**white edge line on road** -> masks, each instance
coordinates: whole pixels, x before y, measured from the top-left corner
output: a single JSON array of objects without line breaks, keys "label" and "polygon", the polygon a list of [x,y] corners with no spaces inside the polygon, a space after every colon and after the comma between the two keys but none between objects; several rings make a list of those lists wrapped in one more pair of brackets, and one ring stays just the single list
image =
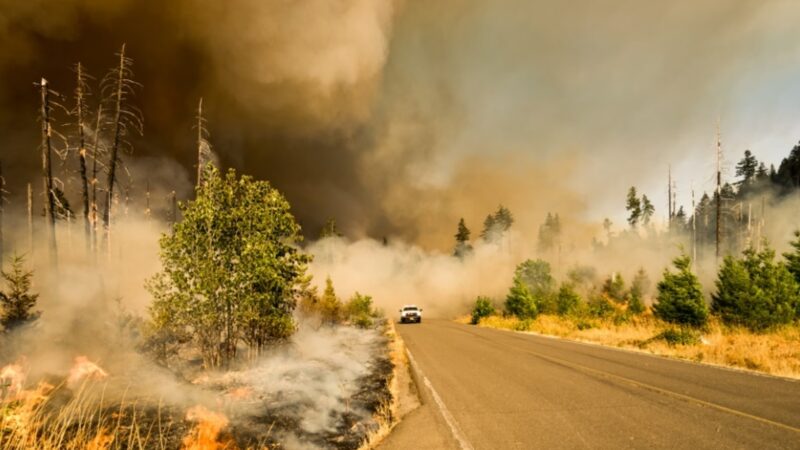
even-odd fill
[{"label": "white edge line on road", "polygon": [[414,369],[422,379],[425,385],[429,390],[441,413],[452,433],[454,437],[458,442],[462,450],[473,450],[472,447],[463,435],[455,419],[450,412],[428,378],[424,374],[419,367],[410,351],[407,348],[407,355]]}]

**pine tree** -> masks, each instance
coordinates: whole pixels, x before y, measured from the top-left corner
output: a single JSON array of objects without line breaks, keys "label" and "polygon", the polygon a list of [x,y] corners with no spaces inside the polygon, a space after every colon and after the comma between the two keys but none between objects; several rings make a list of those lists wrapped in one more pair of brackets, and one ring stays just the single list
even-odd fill
[{"label": "pine tree", "polygon": [[643,195],[641,199],[641,216],[642,222],[646,225],[648,225],[655,211],[654,205],[651,202],[646,195]]},{"label": "pine tree", "polygon": [[342,317],[342,303],[336,295],[331,278],[329,275],[326,279],[326,286],[320,301],[320,310],[323,322],[330,325],[336,324],[340,322]]},{"label": "pine tree", "polygon": [[800,284],[800,230],[795,230],[794,235],[795,239],[789,242],[793,249],[794,250],[791,252],[782,253],[786,261],[785,266],[794,277],[796,281]]},{"label": "pine tree", "polygon": [[644,312],[646,308],[644,303],[644,299],[650,286],[650,281],[644,269],[645,268],[640,268],[635,275],[631,285],[628,297],[628,311],[634,314],[640,314]]},{"label": "pine tree", "polygon": [[716,283],[717,291],[713,295],[712,311],[719,315],[727,324],[742,325],[754,331],[762,331],[777,325],[792,323],[800,308],[800,295],[797,282],[785,265],[774,262],[775,252],[765,244],[763,249],[758,252],[751,247],[743,252],[743,258],[726,257],[720,269]]},{"label": "pine tree", "polygon": [[561,227],[559,215],[557,213],[554,215],[548,212],[544,223],[539,227],[538,244],[538,249],[542,252],[546,252],[551,250],[559,245],[561,231]]},{"label": "pine tree", "polygon": [[697,277],[691,270],[691,258],[684,253],[672,260],[677,272],[673,273],[665,269],[663,278],[657,285],[658,295],[655,303],[652,308],[655,316],[667,322],[691,326],[703,326],[707,323],[708,315],[708,308],[704,300],[701,286]]},{"label": "pine tree", "polygon": [[455,235],[456,245],[454,251],[454,256],[462,258],[472,252],[473,249],[469,241],[471,233],[467,227],[463,218],[461,218],[457,227],[457,232]]},{"label": "pine tree", "polygon": [[497,224],[502,232],[507,232],[511,227],[514,222],[513,216],[509,209],[502,205],[499,205],[497,211],[495,212],[494,219],[495,224]]},{"label": "pine tree", "polygon": [[4,330],[8,331],[35,319],[39,316],[38,312],[33,311],[39,295],[30,292],[32,282],[33,272],[24,268],[24,257],[16,255],[11,258],[11,271],[0,271],[8,290],[0,293],[0,325]]},{"label": "pine tree", "polygon": [[625,303],[627,300],[627,294],[625,290],[625,283],[622,276],[618,273],[614,273],[606,279],[602,288],[602,292],[610,299],[618,303]]},{"label": "pine tree", "polygon": [[332,237],[342,237],[342,235],[338,230],[336,222],[334,218],[329,218],[326,222],[322,228],[320,232],[320,239]]},{"label": "pine tree", "polygon": [[752,154],[750,150],[745,150],[743,159],[738,162],[736,166],[736,175],[743,178],[736,184],[749,184],[753,182],[759,169],[759,164],[756,158]]},{"label": "pine tree", "polygon": [[641,201],[637,196],[637,192],[635,187],[631,187],[628,192],[626,206],[629,216],[627,220],[631,227],[635,228],[639,221],[642,213],[641,205]]},{"label": "pine tree", "polygon": [[496,224],[495,217],[490,214],[485,219],[483,225],[483,229],[481,233],[481,237],[485,242],[490,243],[495,243],[498,239],[498,232]]}]

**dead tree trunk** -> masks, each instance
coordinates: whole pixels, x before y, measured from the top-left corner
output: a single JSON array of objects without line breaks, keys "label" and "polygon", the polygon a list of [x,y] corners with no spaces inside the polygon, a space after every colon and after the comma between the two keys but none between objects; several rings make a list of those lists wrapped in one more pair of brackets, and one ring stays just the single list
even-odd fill
[{"label": "dead tree trunk", "polygon": [[124,83],[125,61],[125,44],[123,44],[119,56],[119,63],[117,68],[116,87],[114,95],[113,138],[109,162],[107,186],[108,192],[108,200],[106,203],[103,217],[105,228],[109,227],[110,218],[111,200],[113,197],[113,191],[116,178],[116,170],[119,148],[121,142],[122,124],[122,104]]},{"label": "dead tree trunk", "polygon": [[40,83],[41,99],[42,143],[42,160],[43,182],[46,198],[46,213],[50,231],[49,233],[50,253],[51,263],[57,265],[56,215],[55,206],[55,195],[53,187],[52,168],[52,144],[51,140],[52,134],[50,112],[51,108],[50,103],[50,93],[47,80],[42,78]]},{"label": "dead tree trunk", "polygon": [[4,243],[3,224],[4,206],[6,198],[5,197],[6,192],[5,189],[5,179],[3,175],[2,166],[2,161],[0,161],[0,268],[4,260]]},{"label": "dead tree trunk", "polygon": [[33,252],[33,192],[31,183],[27,183],[27,208],[28,230],[28,245],[29,253],[32,254]]},{"label": "dead tree trunk", "polygon": [[97,250],[97,236],[98,214],[97,189],[98,180],[97,178],[98,166],[97,162],[101,131],[101,127],[103,112],[102,103],[98,108],[97,114],[93,147],[92,162],[91,195],[91,210],[90,215],[92,243],[92,248],[95,253]]},{"label": "dead tree trunk", "polygon": [[715,255],[717,263],[719,262],[720,254],[722,210],[721,185],[721,160],[722,154],[720,134],[718,124],[717,131],[716,167],[716,189],[715,193],[716,201],[715,248]]},{"label": "dead tree trunk", "polygon": [[78,135],[78,150],[80,166],[80,172],[82,188],[82,199],[83,205],[85,244],[88,251],[91,245],[91,230],[90,215],[89,194],[86,155],[85,123],[84,125],[86,86],[86,77],[84,73],[82,64],[78,61],[77,66],[77,75],[75,95]]}]

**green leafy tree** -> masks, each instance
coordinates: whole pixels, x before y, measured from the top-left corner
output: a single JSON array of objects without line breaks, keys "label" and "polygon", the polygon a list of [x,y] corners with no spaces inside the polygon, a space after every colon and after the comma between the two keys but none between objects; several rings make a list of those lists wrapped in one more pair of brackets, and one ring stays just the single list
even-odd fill
[{"label": "green leafy tree", "polygon": [[637,195],[636,187],[630,187],[627,196],[626,206],[626,210],[630,214],[627,220],[631,227],[635,228],[639,222],[642,214],[641,202]]},{"label": "green leafy tree", "polygon": [[482,318],[488,317],[495,314],[495,309],[490,298],[482,296],[479,296],[476,300],[475,304],[472,311],[470,324],[477,325]]},{"label": "green leafy tree", "polygon": [[726,257],[719,271],[716,283],[717,290],[713,295],[712,311],[720,316],[725,323],[744,326],[754,331],[762,331],[778,325],[792,323],[800,307],[800,296],[797,282],[785,266],[774,261],[775,251],[765,245],[760,252],[750,248],[743,252],[743,258]]},{"label": "green leafy tree", "polygon": [[536,300],[525,282],[519,276],[515,276],[511,287],[505,301],[505,309],[507,313],[515,316],[521,319],[534,319],[539,313]]},{"label": "green leafy tree", "polygon": [[697,277],[691,270],[691,258],[684,253],[673,260],[673,264],[677,270],[674,274],[665,268],[663,278],[657,285],[658,294],[655,303],[652,308],[655,316],[667,322],[691,326],[703,326],[707,323],[708,315],[708,308],[704,300],[701,286]]},{"label": "green leafy tree", "polygon": [[336,222],[334,218],[329,218],[326,222],[322,228],[320,232],[320,239],[332,237],[340,237],[344,236],[339,232]]},{"label": "green leafy tree", "polygon": [[646,309],[644,302],[644,299],[650,287],[650,281],[644,269],[645,268],[640,268],[634,276],[628,296],[628,311],[634,314],[642,314]]},{"label": "green leafy tree", "polygon": [[536,302],[538,312],[543,313],[556,313],[555,299],[556,289],[556,282],[551,273],[551,268],[549,263],[541,259],[532,260],[528,259],[518,265],[515,271],[515,277],[519,278],[526,286]]},{"label": "green leafy tree", "polygon": [[469,242],[471,231],[467,227],[463,218],[461,218],[457,227],[457,232],[455,235],[456,245],[454,251],[454,256],[462,258],[472,252],[473,248]]},{"label": "green leafy tree", "polygon": [[172,233],[163,235],[160,241],[162,270],[147,282],[147,287],[154,298],[150,311],[154,332],[186,336],[201,350],[206,367],[227,366],[236,355],[237,343],[242,341],[257,353],[272,341],[286,338],[294,332],[295,327],[292,314],[296,304],[296,298],[310,258],[296,247],[301,240],[300,228],[291,214],[289,202],[266,181],[256,181],[246,176],[238,177],[233,169],[223,176],[210,163],[197,190],[196,200],[180,205],[183,219],[174,225]]},{"label": "green leafy tree", "polygon": [[9,271],[4,270],[0,272],[8,290],[0,292],[0,326],[8,331],[38,318],[39,312],[33,311],[39,295],[30,292],[32,283],[33,271],[24,269],[25,261],[23,256],[16,255],[11,258],[11,267]]}]

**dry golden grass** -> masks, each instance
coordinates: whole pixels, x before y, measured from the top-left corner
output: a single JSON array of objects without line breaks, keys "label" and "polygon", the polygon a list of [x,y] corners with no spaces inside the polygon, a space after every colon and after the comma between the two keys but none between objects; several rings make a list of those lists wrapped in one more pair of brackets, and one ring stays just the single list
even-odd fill
[{"label": "dry golden grass", "polygon": [[[568,339],[647,352],[654,354],[725,366],[748,369],[780,376],[800,379],[800,329],[797,325],[785,327],[769,333],[756,334],[744,329],[727,327],[714,320],[701,335],[701,342],[691,345],[670,345],[664,339],[653,339],[664,331],[673,327],[650,316],[636,317],[625,323],[615,323],[611,320],[576,318],[547,315],[540,315],[536,320],[522,321],[514,317],[491,316],[481,320],[480,326],[556,336]],[[469,323],[469,316],[457,319],[462,323]]]},{"label": "dry golden grass", "polygon": [[135,405],[120,404],[116,410],[104,408],[81,389],[61,406],[57,407],[52,404],[57,393],[57,388],[43,382],[31,389],[0,397],[0,448],[11,450],[32,450],[80,449],[103,450],[114,448],[169,449],[165,436],[169,427],[159,422],[145,426],[139,419]]}]

